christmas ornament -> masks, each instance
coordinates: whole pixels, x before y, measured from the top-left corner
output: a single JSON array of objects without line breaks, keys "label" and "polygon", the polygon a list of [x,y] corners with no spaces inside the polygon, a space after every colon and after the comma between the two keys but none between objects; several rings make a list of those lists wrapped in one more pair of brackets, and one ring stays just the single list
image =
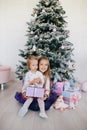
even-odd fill
[{"label": "christmas ornament", "polygon": [[38,38],[37,34],[36,36],[35,34],[35,38]]},{"label": "christmas ornament", "polygon": [[42,38],[38,39],[41,41],[42,41]]},{"label": "christmas ornament", "polygon": [[72,64],[72,67],[75,68],[75,64]]},{"label": "christmas ornament", "polygon": [[62,46],[61,49],[64,49],[64,46]]},{"label": "christmas ornament", "polygon": [[42,13],[45,13],[45,10],[43,8]]},{"label": "christmas ornament", "polygon": [[35,24],[33,20],[31,23],[34,24]]},{"label": "christmas ornament", "polygon": [[37,15],[37,14],[34,15],[36,19]]},{"label": "christmas ornament", "polygon": [[46,2],[47,7],[49,4],[49,2]]},{"label": "christmas ornament", "polygon": [[56,32],[56,28],[55,29],[54,27],[53,32]]},{"label": "christmas ornament", "polygon": [[57,3],[58,6],[61,4],[59,0]]},{"label": "christmas ornament", "polygon": [[33,14],[36,14],[36,11],[34,9]]},{"label": "christmas ornament", "polygon": [[36,46],[34,44],[32,50],[35,51],[36,51]]},{"label": "christmas ornament", "polygon": [[[27,49],[27,50],[31,49],[32,47],[32,45],[29,45]],[[28,48],[29,48],[30,49],[28,49]]]},{"label": "christmas ornament", "polygon": [[31,31],[30,34],[33,34],[35,32]]}]

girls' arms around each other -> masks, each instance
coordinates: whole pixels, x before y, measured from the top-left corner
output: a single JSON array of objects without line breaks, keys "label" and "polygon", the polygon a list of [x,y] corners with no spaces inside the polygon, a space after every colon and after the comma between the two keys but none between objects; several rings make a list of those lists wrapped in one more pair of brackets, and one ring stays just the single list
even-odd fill
[{"label": "girls' arms around each other", "polygon": [[[26,73],[24,84],[22,89],[22,93],[27,93],[26,92],[26,90],[28,86],[34,85],[38,85],[39,87],[43,87],[44,81],[44,80],[43,76],[41,72],[37,71],[35,75],[31,73],[31,71],[29,71],[28,73],[27,71],[27,75]],[[40,84],[37,82],[41,81],[41,83]],[[36,80],[39,79],[38,76],[39,78],[40,76],[40,80]],[[35,77],[34,79],[32,78]],[[25,95],[26,94],[24,94],[24,95]]]},{"label": "girls' arms around each other", "polygon": [[[44,75],[45,83],[44,82],[44,87],[46,91],[45,92],[45,96],[44,94],[45,98],[44,96],[45,102],[44,100],[45,104],[45,110],[49,110],[52,105],[56,100],[58,96],[56,95],[58,94],[52,93],[50,95],[50,70],[49,59],[46,57],[41,56],[40,58],[39,56],[39,66],[38,70]],[[24,93],[18,92],[15,94],[15,99],[20,103],[22,104],[26,101],[27,97],[26,99],[26,94],[25,92],[25,96],[24,98]],[[39,111],[40,109],[38,103],[36,99],[35,98],[29,107],[29,109],[35,111]],[[24,77],[24,81],[23,84],[25,82],[25,78]]]}]

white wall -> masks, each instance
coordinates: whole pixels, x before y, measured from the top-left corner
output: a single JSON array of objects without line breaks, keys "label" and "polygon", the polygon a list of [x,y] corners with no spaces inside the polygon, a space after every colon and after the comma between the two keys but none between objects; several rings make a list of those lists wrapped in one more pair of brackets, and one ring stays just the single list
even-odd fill
[{"label": "white wall", "polygon": [[70,36],[69,40],[74,44],[75,51],[74,49],[74,56],[76,63],[76,69],[75,74],[76,78],[80,80],[81,81],[87,80],[87,0],[79,0],[73,1],[75,0],[67,0],[66,2],[63,0],[62,1],[63,6],[66,11],[68,18],[68,27],[70,31]]},{"label": "white wall", "polygon": [[[35,7],[39,0],[0,0],[0,64],[4,65],[8,65],[11,66],[13,72],[14,72],[16,68],[16,64],[19,62],[17,61],[21,58],[18,56],[19,50],[17,49],[23,49],[25,44],[27,40],[26,34],[27,26],[26,22],[31,20],[31,14],[33,10],[34,6]],[[61,0],[61,2],[65,11],[66,11],[66,15],[68,16],[67,20],[68,24],[68,29],[70,30],[70,34],[69,41],[73,43],[74,45],[75,50],[74,51],[74,58],[76,62],[76,67],[75,76],[78,80],[82,81],[87,80],[87,68],[86,70],[87,62],[87,50],[86,52],[87,44],[86,46],[87,40],[87,15],[86,17],[87,8],[86,10],[87,5],[87,1],[85,0],[81,0],[73,1],[75,0],[70,0],[64,1],[66,0]]]}]

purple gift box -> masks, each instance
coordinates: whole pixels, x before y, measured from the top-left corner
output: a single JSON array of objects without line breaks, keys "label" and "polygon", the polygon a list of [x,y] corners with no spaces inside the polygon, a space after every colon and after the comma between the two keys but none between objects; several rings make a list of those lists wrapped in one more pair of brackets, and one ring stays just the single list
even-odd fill
[{"label": "purple gift box", "polygon": [[59,95],[61,95],[63,91],[63,88],[64,82],[56,82],[54,92],[58,94]]},{"label": "purple gift box", "polygon": [[27,87],[26,96],[35,97],[41,97],[41,99],[44,95],[44,88],[36,87]]}]

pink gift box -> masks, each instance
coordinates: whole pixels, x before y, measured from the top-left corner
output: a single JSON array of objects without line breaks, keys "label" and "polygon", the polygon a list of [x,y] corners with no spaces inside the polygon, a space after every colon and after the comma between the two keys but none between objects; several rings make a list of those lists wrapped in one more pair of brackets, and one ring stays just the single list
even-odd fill
[{"label": "pink gift box", "polygon": [[69,101],[67,102],[73,101],[73,98],[71,98],[63,97],[64,101]]},{"label": "pink gift box", "polygon": [[44,88],[36,87],[27,87],[26,96],[35,97],[43,97],[44,95]]},{"label": "pink gift box", "polygon": [[73,99],[72,98],[68,98],[64,97],[63,99],[66,104],[71,105],[69,104],[73,103]]},{"label": "pink gift box", "polygon": [[78,103],[79,99],[77,96],[73,96],[72,98],[63,97],[65,103],[69,104],[73,102],[75,105]]},{"label": "pink gift box", "polygon": [[0,84],[2,84],[8,82],[10,79],[10,69],[11,71],[10,67],[4,66],[0,66]]}]

